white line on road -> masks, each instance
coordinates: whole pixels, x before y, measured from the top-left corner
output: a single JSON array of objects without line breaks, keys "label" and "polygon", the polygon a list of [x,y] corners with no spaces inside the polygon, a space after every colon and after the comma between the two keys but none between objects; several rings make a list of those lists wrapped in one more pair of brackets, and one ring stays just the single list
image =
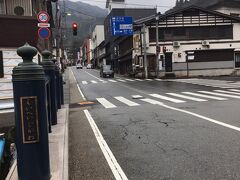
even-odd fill
[{"label": "white line on road", "polygon": [[103,80],[91,74],[86,71],[83,72],[85,72],[91,76],[99,80],[99,81],[103,81]]},{"label": "white line on road", "polygon": [[233,95],[227,94],[218,93],[205,91],[199,91],[197,92],[208,94],[220,96],[233,98],[240,99],[240,96]]},{"label": "white line on road", "polygon": [[107,81],[114,82],[118,82],[114,80],[109,79],[111,80],[109,80]]},{"label": "white line on road", "polygon": [[184,110],[173,107],[166,105],[161,102],[151,99],[141,99],[141,100],[155,105],[159,105],[166,108],[177,111],[182,112],[186,114],[190,114],[191,115],[207,121],[223,126],[229,128],[240,132],[240,128],[229,124],[218,121],[204,116],[200,115],[199,114]]},{"label": "white line on road", "polygon": [[153,79],[144,79],[148,81],[153,81]]},{"label": "white line on road", "polygon": [[86,99],[78,84],[77,83],[77,87],[84,101],[86,100]]},{"label": "white line on road", "polygon": [[82,85],[83,84],[85,85],[89,83],[86,81],[82,81]]},{"label": "white line on road", "polygon": [[110,168],[111,169],[114,176],[116,180],[128,180],[127,176],[125,174],[117,161],[109,147],[106,142],[96,124],[88,110],[84,110],[84,112],[86,116],[93,131],[99,145],[107,161]]},{"label": "white line on road", "polygon": [[98,102],[102,104],[105,108],[116,108],[116,106],[104,98],[96,98]]},{"label": "white line on road", "polygon": [[125,80],[133,82],[134,81],[136,80],[130,79],[125,79]]},{"label": "white line on road", "polygon": [[240,95],[240,93],[238,92],[234,92],[222,90],[214,90],[215,92],[226,93],[227,94]]},{"label": "white line on road", "polygon": [[185,103],[186,101],[181,100],[172,98],[165,96],[164,96],[157,94],[149,94],[150,96],[161,99],[176,103]]},{"label": "white line on road", "polygon": [[195,96],[206,98],[218,100],[227,100],[227,98],[225,98],[213,96],[206,95],[197,93],[187,92],[182,92],[182,93]]},{"label": "white line on road", "polygon": [[141,82],[145,80],[140,79],[135,79],[136,81],[140,81]]},{"label": "white line on road", "polygon": [[240,90],[238,89],[228,89],[231,90],[229,91],[240,92]]},{"label": "white line on road", "polygon": [[127,81],[120,79],[116,79],[121,82],[125,82]]},{"label": "white line on road", "polygon": [[139,99],[141,100],[148,103],[155,105],[160,104],[158,105],[163,104],[162,102],[152,99],[146,98],[144,99]]},{"label": "white line on road", "polygon": [[132,98],[136,99],[141,98],[143,98],[143,96],[139,95],[132,95]]},{"label": "white line on road", "polygon": [[188,99],[194,101],[201,102],[203,102],[208,101],[203,99],[187,96],[183,95],[174,93],[165,93],[167,94],[178,97]]},{"label": "white line on road", "polygon": [[97,84],[99,82],[92,80],[90,81],[94,84]]},{"label": "white line on road", "polygon": [[141,104],[136,103],[125,98],[120,96],[116,97],[113,97],[116,99],[125,104],[129,106],[138,106]]}]

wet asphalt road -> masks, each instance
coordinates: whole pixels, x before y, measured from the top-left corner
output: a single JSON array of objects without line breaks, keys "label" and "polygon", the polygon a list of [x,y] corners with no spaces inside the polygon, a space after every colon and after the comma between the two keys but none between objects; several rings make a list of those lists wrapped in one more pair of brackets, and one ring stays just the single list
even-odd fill
[{"label": "wet asphalt road", "polygon": [[[217,180],[223,179],[225,180],[240,179],[240,128],[240,113],[239,109],[240,99],[237,98],[216,96],[227,99],[223,100],[210,99],[201,97],[197,97],[206,101],[195,101],[181,97],[173,96],[165,93],[173,93],[184,95],[183,92],[199,93],[198,91],[216,92],[213,90],[221,90],[230,91],[229,89],[240,90],[237,84],[232,85],[228,88],[221,89],[221,86],[229,85],[230,82],[214,80],[209,84],[207,79],[203,80],[200,85],[191,83],[172,81],[159,81],[155,80],[135,81],[124,80],[130,78],[119,78],[126,81],[124,82],[119,81],[117,76],[113,79],[104,79],[99,77],[99,72],[95,70],[80,69],[72,68],[81,89],[87,100],[97,103],[89,109],[90,113],[95,121],[106,141],[121,167],[129,179],[138,180],[165,179],[188,180],[206,180],[204,179]],[[176,103],[150,96],[150,94],[158,94],[180,100],[185,101],[184,103]],[[131,95],[139,95],[145,98],[156,100],[165,104],[153,104],[146,102],[141,99],[134,99]],[[103,98],[112,103],[116,108],[106,108],[98,102],[96,98]],[[114,97],[123,97],[140,105],[137,106],[129,106],[121,102]],[[238,82],[238,78],[234,78],[234,83]],[[111,82],[108,80],[113,80],[118,82]],[[227,80],[232,81],[228,77]],[[207,85],[203,85],[205,81]]]}]

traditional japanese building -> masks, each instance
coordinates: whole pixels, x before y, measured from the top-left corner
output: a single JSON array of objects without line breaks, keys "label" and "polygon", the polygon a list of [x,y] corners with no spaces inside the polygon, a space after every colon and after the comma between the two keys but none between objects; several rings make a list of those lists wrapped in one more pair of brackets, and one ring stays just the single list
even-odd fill
[{"label": "traditional japanese building", "polygon": [[[169,74],[177,76],[190,76],[225,75],[229,75],[237,72],[240,65],[240,56],[239,52],[240,46],[240,36],[239,32],[240,26],[240,19],[237,17],[198,7],[192,6],[190,7],[178,9],[167,13],[163,15],[159,14],[141,20],[135,21],[135,26],[139,27],[135,34],[139,33],[139,37],[143,37],[140,32],[146,32],[146,53],[143,49],[145,41],[141,40],[140,51],[133,48],[132,63],[142,68],[144,54],[146,54],[149,74],[153,76],[156,75],[156,67],[158,63],[159,65],[160,76],[164,76]],[[159,35],[158,39],[159,43],[159,47],[157,49],[156,38],[156,26],[157,22],[159,27]],[[142,70],[141,73],[137,73],[136,76],[143,76],[144,72]],[[159,57],[156,59],[156,52],[159,51]],[[159,63],[155,60],[158,59]]]}]

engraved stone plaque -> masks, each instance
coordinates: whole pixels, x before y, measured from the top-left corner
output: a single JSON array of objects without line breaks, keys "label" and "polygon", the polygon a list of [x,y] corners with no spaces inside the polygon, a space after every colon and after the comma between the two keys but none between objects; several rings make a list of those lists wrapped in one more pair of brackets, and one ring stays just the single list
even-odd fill
[{"label": "engraved stone plaque", "polygon": [[38,117],[37,102],[37,98],[36,96],[33,96],[29,97],[22,97],[20,98],[21,112],[22,133],[23,138],[23,142],[24,144],[31,143],[35,143],[39,142],[39,130]]}]

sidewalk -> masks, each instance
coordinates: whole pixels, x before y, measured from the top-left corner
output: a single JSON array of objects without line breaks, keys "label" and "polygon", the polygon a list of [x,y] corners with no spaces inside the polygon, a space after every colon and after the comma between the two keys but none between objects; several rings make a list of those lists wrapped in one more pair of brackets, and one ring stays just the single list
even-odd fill
[{"label": "sidewalk", "polygon": [[[69,102],[69,70],[66,70],[64,76],[66,83],[64,86],[64,95],[65,105],[63,105],[61,109],[58,110],[58,124],[53,126],[52,127],[52,133],[49,134],[49,148],[50,160],[51,180],[68,180],[68,124],[69,108],[67,103]],[[17,169],[17,163],[15,162],[10,171],[6,179],[7,180],[18,180]]]}]

